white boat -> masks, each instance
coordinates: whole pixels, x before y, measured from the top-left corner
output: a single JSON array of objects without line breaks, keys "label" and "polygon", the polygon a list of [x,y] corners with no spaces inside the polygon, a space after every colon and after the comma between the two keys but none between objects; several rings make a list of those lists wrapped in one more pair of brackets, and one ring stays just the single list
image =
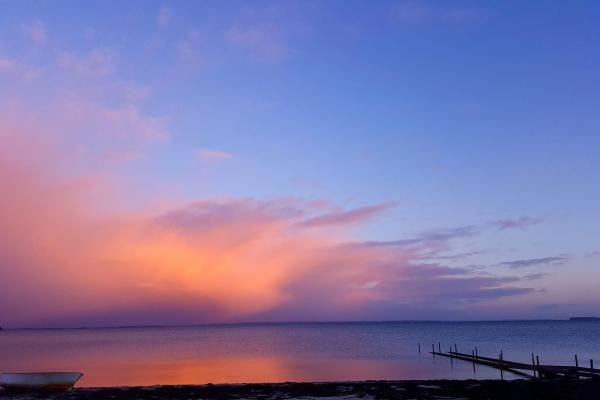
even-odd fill
[{"label": "white boat", "polygon": [[42,373],[0,373],[0,386],[8,390],[31,391],[54,391],[67,390],[73,387],[76,382],[81,378],[83,374],[78,372],[46,372]]}]

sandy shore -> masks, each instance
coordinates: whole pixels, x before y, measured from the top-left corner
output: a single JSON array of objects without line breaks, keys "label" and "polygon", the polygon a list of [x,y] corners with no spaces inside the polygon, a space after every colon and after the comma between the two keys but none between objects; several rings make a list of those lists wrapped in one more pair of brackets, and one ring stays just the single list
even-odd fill
[{"label": "sandy shore", "polygon": [[101,388],[78,388],[64,393],[42,394],[29,393],[11,394],[0,390],[0,399],[26,400],[31,399],[67,399],[71,400],[88,399],[98,400],[103,399],[245,399],[312,399],[316,400],[333,399],[471,399],[505,399],[509,400],[530,399],[591,399],[600,400],[600,380],[508,381],[490,380],[486,381],[464,380],[429,380],[427,381],[374,381],[352,382],[314,383],[244,384],[236,385],[190,385],[168,386]]}]

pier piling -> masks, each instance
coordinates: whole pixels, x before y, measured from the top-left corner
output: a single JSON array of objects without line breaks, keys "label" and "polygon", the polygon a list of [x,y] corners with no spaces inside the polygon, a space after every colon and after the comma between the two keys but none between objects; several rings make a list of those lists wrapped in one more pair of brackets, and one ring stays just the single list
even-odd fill
[{"label": "pier piling", "polygon": [[436,351],[441,349],[441,342],[438,342],[438,350],[432,343],[432,355],[446,357],[450,358],[450,362],[452,369],[455,360],[470,361],[473,367],[473,373],[476,374],[476,364],[478,364],[500,370],[500,376],[503,381],[505,371],[515,375],[531,379],[551,379],[560,377],[565,378],[600,378],[600,370],[594,368],[594,360],[590,358],[590,364],[589,368],[579,366],[578,356],[575,354],[575,367],[572,365],[544,365],[540,363],[540,357],[534,353],[531,353],[531,364],[507,360],[504,357],[503,349],[501,349],[497,358],[481,356],[476,355],[477,350],[473,349],[470,354],[457,352],[457,347],[449,346],[449,351],[446,352]]},{"label": "pier piling", "polygon": [[501,380],[505,379],[504,378],[503,373],[503,352],[501,349],[499,357],[500,363],[500,368]]}]

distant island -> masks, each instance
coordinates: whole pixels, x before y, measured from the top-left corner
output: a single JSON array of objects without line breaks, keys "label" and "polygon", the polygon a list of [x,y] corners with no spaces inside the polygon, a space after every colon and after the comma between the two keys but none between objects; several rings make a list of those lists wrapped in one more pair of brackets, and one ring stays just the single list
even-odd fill
[{"label": "distant island", "polygon": [[600,321],[600,317],[572,317],[568,320],[573,321]]}]

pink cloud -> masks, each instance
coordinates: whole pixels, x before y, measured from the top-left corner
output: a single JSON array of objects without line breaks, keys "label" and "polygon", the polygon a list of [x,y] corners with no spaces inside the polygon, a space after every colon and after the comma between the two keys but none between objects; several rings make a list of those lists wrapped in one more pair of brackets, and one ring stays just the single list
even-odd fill
[{"label": "pink cloud", "polygon": [[[347,316],[350,311],[417,302],[425,298],[433,304],[467,301],[489,301],[501,297],[526,293],[527,289],[510,286],[516,279],[471,276],[469,271],[436,265],[414,265],[418,257],[395,246],[366,246],[345,242],[331,234],[324,235],[301,228],[301,221],[323,209],[319,205],[293,198],[265,200],[239,198],[199,200],[181,207],[170,207],[162,212],[152,208],[114,213],[98,212],[104,204],[118,204],[128,195],[122,191],[112,192],[111,181],[98,180],[92,172],[66,175],[55,169],[71,152],[52,137],[26,131],[20,125],[1,120],[0,125],[0,164],[0,187],[4,188],[0,201],[0,263],[3,267],[0,289],[0,310],[6,325],[67,324],[84,319],[101,325],[123,320],[128,309],[145,317],[137,322],[158,323],[156,309],[179,315],[190,323],[240,320],[272,316],[292,316],[322,318],[334,313]],[[335,214],[326,214],[312,223],[341,226],[346,223],[362,221],[392,206],[386,203]],[[16,154],[30,154],[29,159]],[[22,293],[29,293],[25,302]]]},{"label": "pink cloud", "polygon": [[311,228],[346,225],[354,223],[363,222],[371,218],[380,213],[396,206],[397,204],[392,202],[388,202],[375,205],[358,208],[346,211],[342,211],[316,216],[300,222],[298,225],[305,228]]},{"label": "pink cloud", "polygon": [[[127,159],[147,143],[169,135],[163,119],[145,115],[131,105],[109,107],[74,94],[42,106],[25,105],[0,112],[0,250],[0,313],[6,326],[73,324],[84,320],[104,326],[128,319],[134,309],[138,323],[159,323],[171,321],[168,314],[190,323],[272,319],[317,319],[369,315],[373,318],[400,312],[402,307],[427,302],[431,308],[479,302],[492,302],[500,298],[529,293],[516,277],[481,276],[475,271],[422,262],[421,255],[473,234],[471,227],[432,232],[408,241],[372,242],[348,242],[346,227],[365,222],[395,205],[391,202],[333,212],[330,203],[292,198],[259,199],[245,198],[204,198],[193,201],[175,200],[159,196],[147,200],[137,185],[97,161],[100,153]],[[222,158],[224,152],[204,149],[210,157]],[[335,231],[316,229],[322,227],[336,227]],[[15,115],[33,115],[25,120]]]},{"label": "pink cloud", "polygon": [[5,58],[0,58],[0,73],[5,72],[11,72],[15,70],[17,68],[18,64],[13,60]]},{"label": "pink cloud", "polygon": [[33,67],[24,65],[16,60],[7,58],[0,57],[0,74],[11,75],[14,79],[14,77],[21,78],[27,81],[31,81],[35,79],[40,76],[41,72],[38,68]]},{"label": "pink cloud", "polygon": [[25,32],[36,45],[42,45],[46,43],[48,39],[48,35],[46,27],[44,23],[40,21],[35,21],[29,24],[22,24],[21,27],[22,31]]},{"label": "pink cloud", "polygon": [[214,150],[201,148],[195,151],[195,155],[197,159],[205,161],[218,161],[227,160],[232,158],[235,156],[231,153],[220,150]]}]

